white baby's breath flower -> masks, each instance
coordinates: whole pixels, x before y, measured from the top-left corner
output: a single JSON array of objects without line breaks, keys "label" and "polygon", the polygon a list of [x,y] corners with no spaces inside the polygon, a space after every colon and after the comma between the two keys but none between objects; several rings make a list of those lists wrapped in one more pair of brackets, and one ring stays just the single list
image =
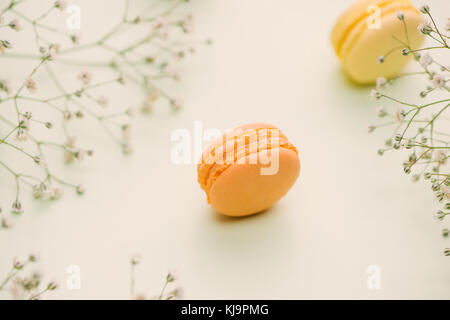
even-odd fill
[{"label": "white baby's breath flower", "polygon": [[9,288],[9,290],[11,294],[13,299],[17,300],[22,299],[26,292],[25,288],[23,286],[20,278],[18,277],[17,277],[12,280],[11,285]]},{"label": "white baby's breath flower", "polygon": [[61,198],[63,194],[63,190],[59,187],[55,186],[49,189],[49,194],[50,200],[57,200]]},{"label": "white baby's breath flower", "polygon": [[34,198],[34,199],[38,199],[42,197],[42,191],[40,187],[40,185],[34,185],[32,188],[32,194]]},{"label": "white baby's breath flower", "polygon": [[370,92],[370,97],[374,99],[378,99],[382,96],[381,95],[377,90],[372,89]]},{"label": "white baby's breath flower", "polygon": [[377,106],[376,112],[379,117],[383,117],[387,115],[387,113],[385,109],[381,106],[379,106],[378,108]]},{"label": "white baby's breath flower", "polygon": [[430,12],[430,9],[428,5],[425,4],[421,6],[419,10],[423,13],[426,14]]},{"label": "white baby's breath flower", "polygon": [[148,113],[152,112],[153,108],[153,103],[151,102],[147,99],[142,103],[140,111],[141,110],[142,113]]},{"label": "white baby's breath flower", "polygon": [[28,135],[26,130],[19,128],[16,133],[16,140],[22,142],[27,140]]},{"label": "white baby's breath flower", "polygon": [[184,19],[179,22],[181,23],[179,23],[184,33],[190,33],[193,29],[193,16],[189,14]]},{"label": "white baby's breath flower", "polygon": [[9,41],[5,40],[0,40],[0,52],[3,53],[5,52],[5,49],[11,49],[12,47],[11,43]]},{"label": "white baby's breath flower", "polygon": [[125,77],[123,73],[120,73],[118,78],[117,81],[121,84],[125,84]]},{"label": "white baby's breath flower", "polygon": [[49,49],[46,56],[47,59],[52,61],[56,59],[56,56],[59,49],[59,45],[50,45]]},{"label": "white baby's breath flower", "polygon": [[442,211],[437,211],[434,216],[438,221],[442,221],[446,216],[446,214]]},{"label": "white baby's breath flower", "polygon": [[12,224],[12,222],[10,218],[8,217],[3,217],[1,220],[1,227],[5,229],[11,228]]},{"label": "white baby's breath flower", "polygon": [[63,194],[63,190],[60,187],[56,186],[48,185],[43,183],[38,186],[33,187],[33,194],[35,198],[40,198],[44,200],[57,200],[61,198]]},{"label": "white baby's breath flower", "polygon": [[428,20],[423,23],[424,24],[419,24],[418,27],[419,32],[423,33],[424,34],[430,34],[433,30],[433,29],[429,21]]},{"label": "white baby's breath flower", "polygon": [[382,77],[380,77],[376,79],[376,88],[379,92],[380,91],[385,88],[385,87],[387,83],[387,82],[386,78]]},{"label": "white baby's breath flower", "polygon": [[97,100],[97,104],[101,106],[102,107],[107,107],[109,103],[108,99],[104,96],[100,96]]},{"label": "white baby's breath flower", "polygon": [[176,271],[172,270],[170,271],[169,271],[166,277],[166,281],[169,283],[177,280],[178,279],[178,275],[177,275]]},{"label": "white baby's breath flower", "polygon": [[151,101],[149,102],[154,102],[159,99],[160,95],[159,91],[155,90],[153,91],[147,96],[147,100]]},{"label": "white baby's breath flower", "polygon": [[83,195],[85,192],[85,187],[83,185],[80,185],[76,186],[76,193],[79,195]]},{"label": "white baby's breath flower", "polygon": [[427,51],[420,56],[419,62],[423,68],[427,68],[428,66],[432,64],[433,60],[431,56]]},{"label": "white baby's breath flower", "polygon": [[157,18],[156,18],[153,23],[152,26],[156,31],[156,32],[161,39],[166,39],[168,38],[168,34],[170,22],[170,19],[166,16],[161,16]]},{"label": "white baby's breath flower", "polygon": [[53,43],[49,45],[49,50],[53,49],[56,53],[59,52],[59,51],[61,47],[60,43]]},{"label": "white baby's breath flower", "polygon": [[21,214],[23,211],[22,205],[20,201],[18,200],[17,200],[13,202],[12,207],[12,213],[15,214]]},{"label": "white baby's breath flower", "polygon": [[52,282],[49,282],[47,286],[47,290],[52,291],[58,288],[58,283],[54,281],[50,281]]},{"label": "white baby's breath flower", "polygon": [[78,149],[80,150],[76,150],[73,152],[75,159],[77,159],[79,161],[83,161],[85,158],[86,154],[87,154],[85,150],[84,150]]},{"label": "white baby's breath flower", "polygon": [[435,161],[440,162],[442,162],[447,159],[445,158],[447,157],[446,152],[442,149],[437,150],[434,154],[434,157]]},{"label": "white baby's breath flower", "polygon": [[175,299],[182,299],[184,294],[184,291],[182,287],[176,287],[171,293]]},{"label": "white baby's breath flower", "polygon": [[46,168],[47,166],[47,165],[43,157],[41,156],[38,156],[34,157],[34,160],[37,165],[43,168]]},{"label": "white baby's breath flower", "polygon": [[39,254],[35,252],[33,252],[29,254],[28,259],[31,262],[37,262],[40,258]]},{"label": "white baby's breath flower", "polygon": [[69,137],[64,146],[65,149],[64,154],[65,163],[72,163],[75,158],[74,151],[75,141],[75,137]]},{"label": "white baby's breath flower", "polygon": [[156,18],[152,24],[152,27],[156,29],[164,28],[168,26],[170,22],[170,21],[169,17],[165,16],[160,16]]},{"label": "white baby's breath flower", "polygon": [[19,124],[19,128],[25,130],[25,131],[29,131],[30,129],[30,121],[28,121],[32,118],[29,118],[24,115],[23,119],[21,119]]},{"label": "white baby's breath flower", "polygon": [[397,109],[395,113],[395,118],[397,121],[397,122],[401,123],[403,120],[405,116],[404,115],[404,111],[399,109]]},{"label": "white baby's breath flower", "polygon": [[131,257],[130,261],[132,265],[136,265],[140,263],[141,259],[141,255],[139,254],[135,254]]},{"label": "white baby's breath flower", "polygon": [[63,0],[57,0],[56,2],[55,0],[54,6],[62,11],[65,10],[66,6],[67,6],[67,2]]},{"label": "white baby's breath flower", "polygon": [[30,120],[32,117],[32,113],[28,111],[26,111],[23,116],[24,116],[25,119]]},{"label": "white baby's breath flower", "polygon": [[30,77],[28,77],[25,81],[25,86],[28,90],[31,93],[35,93],[37,91],[36,82]]},{"label": "white baby's breath flower", "polygon": [[80,119],[82,119],[84,117],[84,113],[80,110],[79,110],[75,112],[75,116]]},{"label": "white baby's breath flower", "polygon": [[172,99],[170,102],[171,107],[176,111],[179,111],[182,107],[182,101],[178,99]]},{"label": "white baby's breath flower", "polygon": [[127,155],[131,154],[133,152],[133,148],[131,144],[129,143],[124,143],[122,146],[122,152]]},{"label": "white baby's breath flower", "polygon": [[124,139],[128,140],[130,138],[131,134],[131,126],[130,124],[126,124],[121,127],[122,131],[122,132]]},{"label": "white baby's breath flower", "polygon": [[76,77],[85,85],[89,85],[90,81],[91,81],[92,77],[91,73],[86,70],[84,70]]},{"label": "white baby's breath flower", "polygon": [[127,109],[125,113],[130,117],[134,117],[135,113],[135,109],[131,107]]},{"label": "white baby's breath flower", "polygon": [[164,73],[170,77],[174,78],[176,80],[180,80],[180,71],[172,64],[168,64],[163,68]]},{"label": "white baby's breath flower", "polygon": [[18,19],[14,19],[10,21],[8,25],[9,25],[10,28],[16,31],[20,31],[22,28],[22,27]]},{"label": "white baby's breath flower", "polygon": [[444,87],[445,85],[445,77],[442,75],[438,74],[433,76],[433,80],[432,81],[434,86],[439,89]]},{"label": "white baby's breath flower", "polygon": [[73,117],[73,113],[67,110],[65,112],[64,110],[63,116],[65,121],[70,121]]},{"label": "white baby's breath flower", "polygon": [[23,269],[23,268],[25,265],[23,261],[17,258],[14,258],[13,261],[13,265],[14,269],[19,270]]},{"label": "white baby's breath flower", "polygon": [[146,99],[141,106],[141,112],[146,113],[150,113],[153,109],[154,103],[158,100],[160,96],[159,91],[155,90],[148,95]]},{"label": "white baby's breath flower", "polygon": [[450,187],[449,187],[444,184],[442,184],[441,189],[442,192],[444,193],[446,200],[450,200]]},{"label": "white baby's breath flower", "polygon": [[71,35],[70,38],[73,44],[78,44],[80,39],[79,35]]},{"label": "white baby's breath flower", "polygon": [[0,91],[4,91],[6,93],[10,93],[11,89],[10,91],[10,86],[8,81],[6,80],[0,80]]}]

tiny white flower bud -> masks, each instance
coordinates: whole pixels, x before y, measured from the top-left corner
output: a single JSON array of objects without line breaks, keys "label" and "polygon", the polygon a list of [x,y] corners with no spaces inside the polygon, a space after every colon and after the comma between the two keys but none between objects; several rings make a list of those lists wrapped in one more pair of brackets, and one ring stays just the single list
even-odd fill
[{"label": "tiny white flower bud", "polygon": [[445,77],[442,75],[434,75],[432,81],[435,87],[440,89],[444,87],[445,85]]},{"label": "tiny white flower bud", "polygon": [[85,189],[83,185],[80,185],[76,186],[76,193],[79,195],[83,195],[85,193]]},{"label": "tiny white flower bud", "polygon": [[20,270],[24,267],[24,263],[18,259],[16,257],[13,261],[13,265],[14,269],[19,270]]},{"label": "tiny white flower bud", "polygon": [[36,82],[30,77],[28,77],[25,81],[25,86],[29,91],[31,93],[35,93],[37,91]]},{"label": "tiny white flower bud", "polygon": [[130,260],[132,265],[135,265],[139,264],[141,260],[141,256],[138,254],[134,254],[131,258]]},{"label": "tiny white flower bud", "polygon": [[430,9],[428,5],[423,5],[420,7],[420,11],[425,14],[428,14],[430,11]]},{"label": "tiny white flower bud", "polygon": [[18,19],[14,19],[10,21],[9,26],[12,29],[16,31],[20,31],[22,28],[20,23]]},{"label": "tiny white flower bud", "polygon": [[62,11],[64,11],[67,5],[67,2],[62,0],[57,0],[56,2],[55,0],[54,6]]},{"label": "tiny white flower bud", "polygon": [[104,96],[100,96],[97,100],[97,104],[101,106],[102,107],[107,107],[109,103],[108,99]]},{"label": "tiny white flower bud", "polygon": [[15,214],[21,214],[23,211],[22,205],[20,201],[17,200],[13,202],[12,207],[12,213]]},{"label": "tiny white flower bud", "polygon": [[427,51],[420,56],[419,62],[420,64],[423,68],[427,68],[430,65],[432,64],[433,60],[431,56]]}]

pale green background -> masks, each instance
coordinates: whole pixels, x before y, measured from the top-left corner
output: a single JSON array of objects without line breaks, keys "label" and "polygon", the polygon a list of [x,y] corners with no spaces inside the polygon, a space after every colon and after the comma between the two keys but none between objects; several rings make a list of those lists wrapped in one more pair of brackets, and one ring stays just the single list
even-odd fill
[{"label": "pale green background", "polygon": [[[68,191],[62,201],[48,205],[27,201],[25,211],[11,231],[0,231],[0,274],[7,274],[13,256],[24,257],[31,251],[39,252],[43,261],[38,265],[47,278],[54,277],[62,286],[47,298],[129,298],[129,256],[140,252],[144,260],[137,270],[137,291],[151,295],[159,293],[167,269],[177,269],[187,299],[264,298],[273,299],[346,298],[450,298],[450,258],[443,257],[443,250],[450,242],[440,236],[441,227],[432,215],[439,208],[427,183],[413,184],[402,171],[401,163],[405,155],[393,154],[380,158],[375,154],[390,131],[367,135],[366,126],[376,120],[375,103],[368,98],[369,88],[359,88],[349,84],[342,72],[329,42],[330,32],[337,15],[353,1],[243,0],[201,0],[190,5],[196,20],[195,30],[197,38],[208,36],[214,39],[214,47],[198,49],[196,55],[184,65],[181,91],[185,98],[184,110],[173,116],[161,107],[153,116],[138,118],[134,130],[135,153],[129,158],[123,157],[102,133],[84,132],[84,139],[97,150],[95,157],[68,171],[67,176],[84,182],[88,190],[82,200]],[[300,179],[285,198],[266,213],[245,219],[231,220],[220,217],[210,209],[196,179],[196,165],[175,165],[170,162],[171,132],[178,128],[192,129],[194,120],[201,120],[206,128],[228,129],[243,123],[262,121],[277,124],[299,149],[302,165]],[[96,39],[121,15],[121,1],[81,1],[74,1],[82,7],[82,31],[85,39]],[[70,265],[81,266],[82,286],[80,290],[67,290],[66,285],[66,268]],[[7,209],[13,196],[13,181],[1,170],[0,205]],[[381,290],[369,291],[366,286],[366,267],[377,264],[381,269]],[[135,89],[127,95],[108,94],[115,104],[137,105],[142,100]],[[9,76],[21,79],[33,64],[23,65],[17,71],[0,59],[2,77]],[[447,0],[429,0],[439,22],[443,22],[450,8]],[[419,90],[421,83],[406,81],[396,87],[393,93],[404,97]]]}]

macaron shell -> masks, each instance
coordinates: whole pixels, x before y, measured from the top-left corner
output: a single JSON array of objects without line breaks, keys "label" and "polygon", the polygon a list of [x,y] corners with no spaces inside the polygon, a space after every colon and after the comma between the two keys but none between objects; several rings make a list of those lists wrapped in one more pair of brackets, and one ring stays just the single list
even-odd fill
[{"label": "macaron shell", "polygon": [[[342,13],[338,19],[332,31],[331,37],[331,41],[334,48],[337,54],[339,55],[338,50],[341,43],[348,32],[357,21],[369,15],[367,11],[370,6],[374,5],[380,8],[388,4],[393,2],[395,0],[360,0],[355,2]],[[399,0],[404,2],[408,2],[408,0]]]},{"label": "macaron shell", "polygon": [[254,129],[252,130],[265,129],[277,129],[277,127],[270,124],[264,123],[255,123],[251,124],[248,124],[237,127],[232,130],[224,135],[218,138],[214,141],[203,151],[202,156],[206,156],[216,148],[223,144],[225,140],[224,139],[230,138],[240,134],[244,131]]},{"label": "macaron shell", "polygon": [[225,215],[234,217],[250,215],[260,212],[270,207],[286,194],[298,178],[300,170],[300,162],[297,153],[291,150],[282,148],[277,150],[279,151],[279,162],[278,173],[271,175],[261,175],[262,164],[233,164],[224,172],[219,176],[210,189],[209,196],[211,205],[218,211]]},{"label": "macaron shell", "polygon": [[[214,165],[210,163],[205,163],[204,160],[214,158],[212,155],[216,149],[221,147],[229,140],[239,136],[246,132],[250,130],[271,129],[279,129],[275,126],[270,124],[264,123],[255,123],[251,124],[248,124],[237,127],[225,134],[218,138],[213,142],[204,150],[202,154],[202,158],[197,167],[198,175],[198,181],[204,190],[205,188],[210,171]],[[287,138],[280,130],[279,132],[280,138],[288,140]]]},{"label": "macaron shell", "polygon": [[[354,81],[361,84],[367,84],[375,82],[378,77],[383,77],[390,78],[400,73],[412,55],[408,57],[403,56],[400,49],[390,54],[383,63],[378,63],[378,57],[384,55],[395,47],[401,46],[401,44],[391,37],[396,36],[399,40],[406,41],[403,23],[397,19],[396,11],[382,16],[382,24],[380,29],[368,29],[365,25],[361,31],[357,30],[351,31],[355,33],[348,41],[347,48],[343,48],[342,59],[343,66],[350,78]],[[412,10],[405,10],[404,13],[410,44],[412,48],[419,48],[424,38],[416,28],[423,20],[422,16],[417,12]]]}]

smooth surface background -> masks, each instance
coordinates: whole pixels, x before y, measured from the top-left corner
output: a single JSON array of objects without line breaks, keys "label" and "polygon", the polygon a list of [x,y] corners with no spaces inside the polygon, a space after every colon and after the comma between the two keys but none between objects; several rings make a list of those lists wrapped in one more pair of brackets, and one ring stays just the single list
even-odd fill
[{"label": "smooth surface background", "polygon": [[[134,253],[142,254],[142,263],[137,270],[137,291],[152,296],[159,292],[168,269],[176,269],[187,299],[265,298],[269,299],[350,298],[450,298],[450,260],[441,254],[450,244],[440,234],[441,227],[432,215],[439,208],[427,183],[413,184],[402,171],[401,163],[406,154],[389,154],[381,158],[375,153],[391,130],[367,135],[366,126],[375,121],[375,103],[368,98],[369,88],[358,88],[348,82],[342,72],[329,42],[329,35],[336,17],[351,1],[334,1],[202,0],[190,5],[196,19],[196,36],[214,38],[214,47],[200,49],[184,66],[180,90],[185,98],[185,108],[176,115],[159,108],[152,116],[138,118],[134,130],[135,153],[130,157],[123,157],[100,131],[98,135],[84,134],[96,151],[95,157],[66,174],[83,182],[89,190],[81,200],[69,191],[61,201],[48,205],[30,201],[13,230],[0,232],[0,273],[5,275],[14,256],[24,257],[31,251],[38,251],[42,259],[39,267],[47,278],[54,277],[62,286],[47,298],[129,298],[130,257]],[[227,219],[218,215],[207,205],[205,196],[196,181],[196,165],[175,165],[170,162],[171,134],[177,127],[192,131],[195,120],[202,121],[204,127],[224,130],[244,123],[262,121],[278,125],[299,150],[302,163],[300,178],[285,198],[266,213],[244,219]],[[76,1],[83,9],[83,33],[92,38],[102,34],[120,14],[122,5],[119,1]],[[81,268],[82,286],[80,290],[68,290],[66,286],[66,267],[77,264]],[[368,290],[366,269],[371,264],[381,268],[381,290]],[[406,97],[411,92],[419,92],[422,84],[407,79],[392,90],[396,95]],[[1,205],[7,208],[12,197],[12,182],[2,171]],[[446,0],[429,0],[429,4],[442,23],[450,8]],[[142,97],[130,89],[130,94],[116,97],[115,103],[138,104]],[[18,71],[3,65],[2,72],[20,79]],[[108,15],[98,15],[99,10],[103,10],[108,2]]]}]

